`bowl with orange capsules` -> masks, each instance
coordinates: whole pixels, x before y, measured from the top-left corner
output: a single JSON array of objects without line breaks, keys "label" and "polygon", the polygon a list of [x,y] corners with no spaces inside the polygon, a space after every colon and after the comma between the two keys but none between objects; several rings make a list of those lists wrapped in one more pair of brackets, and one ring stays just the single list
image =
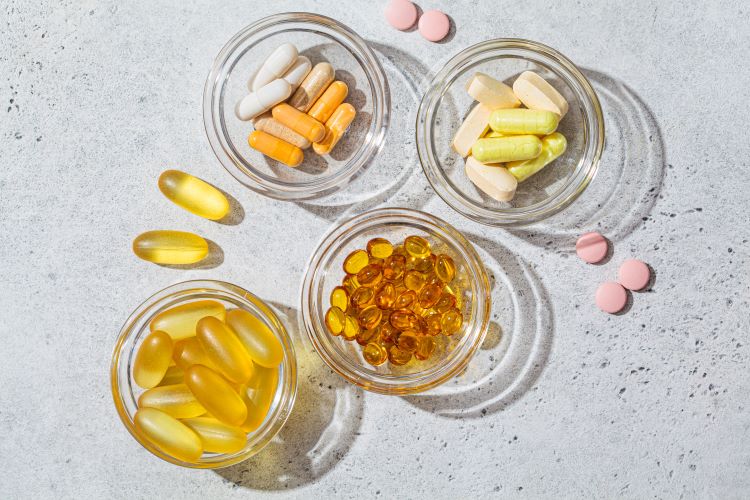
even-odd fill
[{"label": "bowl with orange capsules", "polygon": [[302,325],[323,361],[345,379],[367,390],[384,394],[404,395],[422,392],[442,384],[460,372],[468,363],[487,333],[490,314],[490,285],[483,263],[472,246],[461,233],[441,219],[419,211],[401,208],[385,208],[365,212],[346,221],[327,234],[314,252],[307,266],[301,295]]},{"label": "bowl with orange capsules", "polygon": [[142,446],[161,459],[181,466],[193,468],[221,468],[242,461],[262,450],[283,427],[292,409],[296,394],[296,359],[291,340],[284,326],[270,307],[253,294],[235,285],[223,282],[205,280],[179,283],[156,293],[135,309],[121,330],[114,349],[111,367],[111,389],[116,409],[125,427]]}]

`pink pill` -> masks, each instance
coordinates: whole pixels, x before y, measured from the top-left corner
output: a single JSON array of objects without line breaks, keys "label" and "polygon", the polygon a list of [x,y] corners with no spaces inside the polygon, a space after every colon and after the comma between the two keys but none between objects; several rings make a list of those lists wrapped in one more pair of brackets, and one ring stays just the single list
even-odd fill
[{"label": "pink pill", "polygon": [[646,287],[650,279],[650,270],[644,262],[636,259],[626,259],[619,268],[619,283],[626,288],[636,291],[641,290]]},{"label": "pink pill", "polygon": [[430,10],[425,12],[421,17],[418,25],[420,34],[429,41],[437,42],[445,38],[450,30],[450,20],[444,13],[438,10]]},{"label": "pink pill", "polygon": [[576,253],[581,259],[588,263],[597,263],[604,259],[607,254],[608,248],[608,242],[599,232],[589,232],[580,236],[576,243]]},{"label": "pink pill", "polygon": [[599,286],[596,292],[595,300],[597,305],[602,311],[613,314],[621,311],[625,306],[627,302],[627,292],[619,283],[613,282],[605,282]]},{"label": "pink pill", "polygon": [[388,22],[395,28],[401,30],[407,30],[415,24],[418,14],[416,6],[410,0],[390,0],[385,9],[385,16]]}]

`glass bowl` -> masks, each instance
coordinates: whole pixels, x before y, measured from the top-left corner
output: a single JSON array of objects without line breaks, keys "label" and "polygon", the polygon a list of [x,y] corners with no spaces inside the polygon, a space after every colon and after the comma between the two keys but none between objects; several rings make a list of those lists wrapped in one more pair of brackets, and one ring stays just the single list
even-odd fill
[{"label": "glass bowl", "polygon": [[[419,159],[427,178],[440,197],[456,211],[477,222],[495,226],[518,226],[542,220],[562,210],[582,194],[597,172],[604,143],[604,122],[599,100],[589,81],[573,63],[557,51],[540,43],[517,39],[497,39],[483,42],[467,48],[449,60],[430,82],[428,90],[423,97],[417,114],[416,139]],[[534,71],[551,83],[568,101],[569,109],[557,129],[567,138],[568,146],[565,153],[544,169],[519,185],[514,199],[509,202],[499,202],[487,196],[473,185],[464,172],[464,159],[450,147],[455,133],[475,102],[465,91],[465,85],[475,72],[482,72],[511,85],[523,71]]]},{"label": "glass bowl", "polygon": [[[317,352],[332,369],[347,380],[367,390],[384,394],[400,395],[421,392],[444,383],[463,369],[482,342],[488,329],[490,314],[490,286],[484,266],[474,248],[459,232],[444,221],[426,213],[402,208],[386,208],[368,211],[346,221],[327,234],[313,254],[307,266],[301,296],[302,323]],[[395,245],[410,235],[422,236],[430,242],[434,253],[445,253],[453,258],[457,269],[456,277],[451,284],[456,284],[464,321],[460,331],[449,337],[442,335],[433,337],[439,342],[435,352],[427,361],[413,360],[402,366],[395,366],[387,362],[377,367],[367,364],[361,354],[361,346],[355,341],[346,341],[339,336],[333,336],[325,327],[324,316],[330,306],[329,297],[334,287],[339,286],[344,275],[343,262],[346,256],[356,249],[364,249],[369,240],[376,237],[386,238]]]},{"label": "glass bowl", "polygon": [[[111,367],[111,389],[117,411],[125,427],[142,446],[161,459],[181,466],[195,468],[221,468],[240,462],[256,454],[268,444],[284,425],[292,409],[296,396],[297,370],[295,354],[291,339],[285,328],[271,308],[251,293],[235,285],[220,281],[206,280],[198,280],[179,283],[166,288],[153,295],[136,308],[122,327],[114,349]],[[241,308],[251,313],[264,322],[281,342],[284,352],[284,358],[280,366],[279,381],[274,400],[264,421],[257,430],[249,434],[244,449],[232,454],[206,453],[195,463],[185,462],[166,454],[136,432],[133,420],[137,407],[137,400],[143,390],[135,384],[132,374],[132,365],[143,338],[149,334],[149,323],[154,316],[171,307],[201,299],[211,299],[222,303],[228,308]]]},{"label": "glass bowl", "polygon": [[[242,184],[269,197],[285,200],[301,200],[327,195],[345,186],[367,166],[382,146],[390,116],[390,98],[386,76],[377,58],[365,42],[351,29],[330,18],[310,13],[293,12],[266,17],[243,29],[229,40],[216,57],[204,87],[203,108],[204,125],[211,147],[222,165]],[[305,159],[299,167],[291,168],[264,156],[248,146],[248,136],[253,129],[252,122],[239,120],[234,113],[235,104],[248,93],[248,79],[274,49],[286,42],[292,43],[315,64],[322,61],[329,61],[336,70],[336,79],[345,82],[349,88],[347,99],[357,110],[357,116],[345,135],[329,156],[319,156],[310,149],[305,150]]]}]

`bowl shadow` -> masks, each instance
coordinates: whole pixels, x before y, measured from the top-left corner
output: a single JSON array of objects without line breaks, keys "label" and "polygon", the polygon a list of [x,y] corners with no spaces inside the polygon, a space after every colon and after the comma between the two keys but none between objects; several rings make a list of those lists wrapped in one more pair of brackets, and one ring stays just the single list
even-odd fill
[{"label": "bowl shadow", "polygon": [[314,351],[311,343],[299,330],[298,312],[294,308],[277,303],[269,302],[291,335],[297,357],[298,381],[296,402],[288,420],[277,436],[258,454],[241,463],[213,471],[226,480],[244,488],[268,491],[294,489],[313,482],[331,471],[350,449],[359,433],[364,407],[362,392],[331,371]]},{"label": "bowl shadow", "polygon": [[475,234],[467,234],[485,263],[491,282],[492,314],[488,333],[483,343],[463,373],[439,387],[422,394],[404,397],[406,401],[421,409],[444,417],[457,418],[477,418],[503,410],[518,400],[535,385],[544,370],[553,344],[554,324],[553,306],[545,288],[536,274],[528,264],[499,243]]}]

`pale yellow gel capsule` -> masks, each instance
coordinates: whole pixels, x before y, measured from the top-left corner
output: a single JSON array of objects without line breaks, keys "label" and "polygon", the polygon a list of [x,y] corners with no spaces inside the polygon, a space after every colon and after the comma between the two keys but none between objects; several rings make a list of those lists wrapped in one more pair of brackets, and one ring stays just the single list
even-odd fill
[{"label": "pale yellow gel capsule", "polygon": [[247,418],[248,410],[243,400],[227,380],[218,373],[203,365],[194,365],[185,370],[185,382],[197,399],[212,416],[229,425],[240,426]]},{"label": "pale yellow gel capsule", "polygon": [[567,144],[566,138],[561,134],[556,132],[547,136],[542,139],[542,152],[538,157],[530,160],[509,162],[507,165],[508,171],[520,182],[522,182],[541,170],[547,165],[559,157],[566,151]]},{"label": "pale yellow gel capsule", "polygon": [[249,312],[241,309],[231,309],[226,316],[226,323],[239,339],[254,362],[259,365],[266,367],[276,367],[282,362],[284,354],[281,343],[264,322]]},{"label": "pale yellow gel capsule", "polygon": [[356,116],[356,110],[350,103],[343,103],[338,106],[334,112],[326,122],[326,133],[324,138],[319,142],[313,144],[313,148],[316,153],[320,155],[329,154],[341,139]]},{"label": "pale yellow gel capsule", "polygon": [[468,94],[476,100],[488,107],[492,109],[509,108],[517,108],[522,104],[509,86],[481,72],[477,72],[467,83],[465,88]]},{"label": "pale yellow gel capsule", "polygon": [[168,368],[164,376],[158,385],[161,386],[172,385],[180,383],[184,383],[184,373],[182,368],[176,365],[173,365]]},{"label": "pale yellow gel capsule", "polygon": [[565,99],[555,88],[539,75],[530,71],[524,71],[516,80],[513,85],[513,90],[516,95],[527,108],[532,109],[545,110],[553,112],[559,115],[561,119],[565,116],[569,107],[568,103]]},{"label": "pale yellow gel capsule", "polygon": [[171,337],[166,333],[162,331],[154,331],[145,337],[139,348],[134,361],[133,368],[133,377],[137,385],[145,389],[149,389],[158,385],[164,377],[169,367],[173,347]]},{"label": "pale yellow gel capsule", "polygon": [[167,455],[189,463],[194,463],[201,457],[203,450],[200,438],[195,432],[175,418],[161,411],[151,408],[141,408],[136,411],[134,418],[135,427],[138,433]]},{"label": "pale yellow gel capsule", "polygon": [[499,109],[492,112],[489,119],[489,125],[494,131],[509,135],[523,135],[527,134],[540,135],[546,135],[555,131],[559,122],[560,116],[549,111],[542,110],[522,109]]},{"label": "pale yellow gel capsule", "polygon": [[187,232],[167,230],[147,231],[136,237],[132,245],[133,252],[141,259],[159,264],[191,264],[199,261],[207,256],[209,250],[207,241],[200,236]]},{"label": "pale yellow gel capsule", "polygon": [[176,418],[184,418],[195,417],[203,414],[206,410],[197,400],[191,391],[184,383],[155,387],[142,393],[138,400],[138,404],[139,408],[145,407],[156,408]]},{"label": "pale yellow gel capsule", "polygon": [[489,125],[489,118],[492,112],[492,109],[480,103],[473,108],[464,120],[455,135],[452,144],[453,148],[463,157],[469,156],[473,145],[487,130]]},{"label": "pale yellow gel capsule", "polygon": [[243,344],[234,332],[227,327],[224,323],[213,317],[209,316],[200,320],[196,325],[197,338],[208,357],[224,377],[233,382],[242,383],[250,379],[253,367],[252,362]]},{"label": "pale yellow gel capsule", "polygon": [[472,155],[466,158],[465,168],[465,172],[474,185],[489,196],[498,201],[510,201],[514,197],[517,186],[517,181],[515,177],[509,173],[507,169],[499,165],[486,165],[476,160]]},{"label": "pale yellow gel capsule", "polygon": [[269,411],[277,391],[279,376],[279,372],[278,368],[269,368],[256,366],[254,375],[245,389],[240,394],[247,408],[247,416],[245,420],[240,426],[245,432],[251,432],[257,429],[264,421]]},{"label": "pale yellow gel capsule", "polygon": [[479,161],[483,163],[500,163],[518,160],[524,160],[537,157],[541,152],[542,145],[540,139],[533,135],[517,135],[497,138],[484,138],[477,140],[472,148],[472,155]]},{"label": "pale yellow gel capsule", "polygon": [[204,451],[216,453],[234,453],[244,448],[247,442],[247,436],[240,428],[227,425],[212,417],[194,417],[196,418],[182,419],[181,421],[198,435],[201,441]]},{"label": "pale yellow gel capsule", "polygon": [[193,365],[199,364],[207,366],[212,369],[218,370],[210,359],[198,340],[196,336],[177,341],[174,346],[173,353],[173,359],[178,367],[184,370]]},{"label": "pale yellow gel capsule", "polygon": [[195,335],[197,322],[204,317],[209,316],[213,316],[223,321],[226,315],[226,309],[222,303],[212,300],[199,300],[173,307],[162,312],[152,319],[149,325],[151,331],[162,330],[171,336],[173,340],[177,340]]},{"label": "pale yellow gel capsule", "polygon": [[212,220],[222,219],[230,210],[230,205],[225,195],[215,187],[200,179],[187,173],[176,170],[167,170],[161,174],[158,183],[159,188],[166,197],[177,205],[194,214]]}]

